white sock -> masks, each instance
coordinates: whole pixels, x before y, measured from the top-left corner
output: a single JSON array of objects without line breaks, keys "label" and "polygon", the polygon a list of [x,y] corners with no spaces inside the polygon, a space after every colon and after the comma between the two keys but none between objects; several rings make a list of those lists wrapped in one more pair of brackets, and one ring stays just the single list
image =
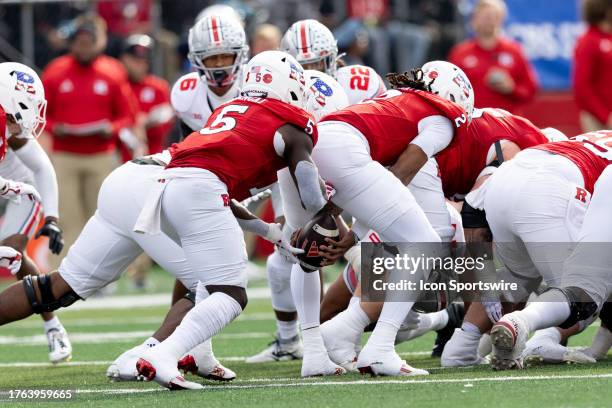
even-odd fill
[{"label": "white sock", "polygon": [[46,333],[47,332],[52,329],[61,330],[63,329],[63,327],[57,316],[54,316],[51,320],[47,321],[43,321],[44,325],[44,329]]},{"label": "white sock", "polygon": [[304,351],[304,357],[306,360],[307,356],[319,353],[323,353],[327,358],[327,352],[321,334],[319,325],[302,331],[302,335]]},{"label": "white sock", "polygon": [[291,274],[291,290],[296,308],[298,313],[298,317],[302,331],[304,331],[320,325],[320,277],[317,271],[309,273],[304,272],[300,265],[293,264]]},{"label": "white sock", "polygon": [[448,323],[449,318],[448,311],[446,309],[433,313],[419,314],[420,320],[418,330],[431,331],[435,331],[440,330],[445,327]]},{"label": "white sock", "polygon": [[551,327],[546,329],[538,330],[536,331],[530,341],[540,338],[545,338],[549,339],[555,344],[560,344],[561,340],[561,334],[559,330],[555,327]]},{"label": "white sock", "polygon": [[386,349],[394,349],[395,339],[397,335],[399,328],[392,324],[388,322],[381,322],[380,319],[377,323],[375,328],[367,343],[366,347],[367,346]]},{"label": "white sock", "polygon": [[612,346],[612,332],[606,328],[600,326],[593,339],[592,344],[589,349],[590,349],[592,357],[596,359],[596,360],[604,358]]},{"label": "white sock", "polygon": [[344,336],[351,337],[361,335],[366,327],[370,324],[370,320],[368,316],[362,308],[359,301],[355,302],[352,302],[347,309],[341,312],[329,321],[329,325],[337,329],[339,336]]},{"label": "white sock", "polygon": [[530,302],[523,311],[517,312],[522,319],[527,323],[530,332],[546,328],[559,326],[562,323],[570,316],[570,307],[564,294],[558,290],[549,290],[540,295],[534,302]]},{"label": "white sock", "polygon": [[189,354],[193,356],[200,370],[212,370],[215,366],[219,364],[218,360],[215,358],[212,346],[212,342],[210,338],[205,341],[189,351],[188,355]]},{"label": "white sock", "polygon": [[479,338],[481,335],[480,329],[477,326],[470,322],[466,321],[465,320],[462,324],[461,329],[462,331],[478,335]]},{"label": "white sock", "polygon": [[352,296],[349,302],[349,307],[354,303],[358,303],[360,302],[360,298],[356,296]]},{"label": "white sock", "polygon": [[176,360],[180,359],[183,355],[201,343],[215,335],[220,331],[243,311],[236,300],[224,293],[220,292],[215,292],[203,300],[198,303],[186,314],[181,323],[169,337],[158,345],[156,348],[160,353],[166,353]]},{"label": "white sock", "polygon": [[276,322],[278,335],[280,339],[290,339],[295,337],[298,333],[298,324],[297,320],[287,321],[281,321],[277,319]]},{"label": "white sock", "polygon": [[159,340],[155,339],[154,337],[150,337],[142,343],[142,346],[149,348],[154,347],[160,344]]},{"label": "white sock", "polygon": [[448,312],[445,310],[431,313],[419,313],[419,322],[417,328],[410,330],[409,334],[401,341],[406,341],[422,336],[430,331],[434,331],[439,330],[443,328],[447,325],[448,321]]}]

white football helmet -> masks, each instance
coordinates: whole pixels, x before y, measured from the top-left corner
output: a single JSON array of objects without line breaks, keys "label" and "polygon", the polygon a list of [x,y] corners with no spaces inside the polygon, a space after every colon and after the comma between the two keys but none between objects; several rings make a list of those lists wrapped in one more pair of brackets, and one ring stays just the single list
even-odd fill
[{"label": "white football helmet", "polygon": [[277,99],[303,109],[306,107],[306,94],[305,87],[306,83],[303,69],[299,63],[289,54],[279,51],[264,51],[251,59],[247,64],[245,68],[245,73],[241,88],[241,95],[250,97],[271,98]]},{"label": "white football helmet", "polygon": [[238,21],[244,26],[243,18],[235,9],[228,5],[224,4],[214,4],[203,9],[196,17],[195,21],[197,22],[202,19],[209,16],[224,16],[236,19]]},{"label": "white football helmet", "polygon": [[324,72],[333,77],[336,75],[338,50],[336,41],[331,31],[321,23],[313,19],[299,20],[291,26],[284,35],[281,41],[281,50],[291,54],[301,65],[312,64],[322,61],[324,62]]},{"label": "white football helmet", "polygon": [[[241,69],[248,57],[249,48],[247,44],[245,32],[240,22],[234,18],[226,16],[209,15],[200,20],[190,29],[188,38],[189,52],[188,56],[193,66],[198,69],[208,85],[218,87],[230,85],[236,80]],[[232,65],[221,67],[207,68],[204,64],[203,60],[211,56],[221,54],[234,54],[235,58]]]},{"label": "white football helmet", "polygon": [[470,81],[462,69],[452,63],[444,61],[430,61],[422,66],[423,78],[426,83],[430,85],[432,92],[461,106],[466,112],[468,116],[468,120],[471,120],[474,108],[474,91]]},{"label": "white football helmet", "polygon": [[325,73],[314,70],[305,70],[307,99],[306,110],[314,116],[318,122],[323,116],[341,109],[349,105],[348,97],[339,82]]},{"label": "white football helmet", "polygon": [[24,138],[39,137],[43,130],[46,122],[46,109],[47,103],[45,96],[44,88],[41,80],[35,71],[24,64],[13,62],[0,63],[0,104],[6,113],[11,116],[21,128],[21,132],[18,136]]}]

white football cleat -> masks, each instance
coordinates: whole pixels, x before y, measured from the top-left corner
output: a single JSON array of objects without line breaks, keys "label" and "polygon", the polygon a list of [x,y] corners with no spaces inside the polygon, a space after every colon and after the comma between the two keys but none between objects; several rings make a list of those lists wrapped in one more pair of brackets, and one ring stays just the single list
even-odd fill
[{"label": "white football cleat", "polygon": [[571,363],[586,364],[595,363],[596,360],[579,350],[573,350],[554,342],[551,338],[541,336],[532,338],[527,342],[523,357],[525,364],[532,365],[541,363],[550,364],[555,364],[568,362]]},{"label": "white football cleat", "polygon": [[479,336],[476,334],[467,332],[459,328],[456,328],[451,338],[446,344],[442,353],[441,360],[441,367],[458,367],[471,366],[485,364],[486,362],[483,358],[478,355]]},{"label": "white football cleat", "polygon": [[492,328],[490,333],[492,344],[492,349],[491,365],[494,370],[523,369],[523,364],[522,354],[525,348],[527,338],[529,334],[527,325],[519,316],[517,312],[513,312],[502,317]]},{"label": "white football cleat", "polygon": [[320,326],[321,334],[330,359],[335,363],[341,366],[348,372],[353,372],[357,371],[356,367],[357,355],[356,349],[360,346],[361,333],[351,336],[350,333],[335,330],[333,318]]},{"label": "white football cleat", "polygon": [[301,359],[303,358],[303,346],[301,338],[297,335],[289,339],[282,339],[277,336],[274,341],[270,343],[268,347],[259,353],[245,359],[246,363],[260,363],[280,361],[285,361]]},{"label": "white football cleat", "polygon": [[123,353],[116,359],[111,364],[107,369],[106,374],[107,378],[113,381],[142,381],[143,379],[138,373],[136,369],[136,364],[140,354],[149,348],[145,343],[128,350]]},{"label": "white football cleat", "polygon": [[70,361],[72,354],[72,347],[65,330],[63,327],[59,329],[55,328],[48,330],[46,334],[49,347],[49,359],[51,363],[56,364],[61,362]]},{"label": "white football cleat", "polygon": [[225,367],[214,357],[202,360],[197,358],[196,354],[186,354],[178,363],[178,369],[186,373],[190,373],[201,377],[210,380],[222,382],[228,382],[234,380],[236,377],[236,373]]},{"label": "white football cleat", "polygon": [[176,361],[171,358],[162,355],[154,348],[143,353],[136,363],[136,368],[139,375],[146,381],[151,381],[153,380],[162,386],[171,390],[203,389],[204,387],[200,384],[185,380],[178,370]]},{"label": "white football cleat", "polygon": [[359,356],[356,366],[361,374],[370,374],[374,376],[380,375],[385,376],[408,376],[429,375],[428,371],[421,369],[415,368],[407,364],[406,361],[401,359],[394,349],[385,352],[375,351],[366,344]]},{"label": "white football cleat", "polygon": [[301,373],[301,377],[328,376],[336,376],[345,374],[347,372],[344,368],[337,365],[330,360],[326,352],[322,352],[314,355],[305,355],[302,362]]}]

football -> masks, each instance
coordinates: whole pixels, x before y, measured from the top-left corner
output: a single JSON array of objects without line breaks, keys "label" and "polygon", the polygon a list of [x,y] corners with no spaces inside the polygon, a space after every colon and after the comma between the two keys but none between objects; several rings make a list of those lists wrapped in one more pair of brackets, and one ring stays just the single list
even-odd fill
[{"label": "football", "polygon": [[329,238],[337,240],[340,236],[338,227],[336,221],[330,214],[322,213],[312,218],[301,230],[296,240],[296,247],[303,249],[304,253],[296,255],[299,261],[301,266],[306,269],[312,271],[320,269],[320,265],[324,258],[319,251],[320,246],[326,244],[325,238]]}]

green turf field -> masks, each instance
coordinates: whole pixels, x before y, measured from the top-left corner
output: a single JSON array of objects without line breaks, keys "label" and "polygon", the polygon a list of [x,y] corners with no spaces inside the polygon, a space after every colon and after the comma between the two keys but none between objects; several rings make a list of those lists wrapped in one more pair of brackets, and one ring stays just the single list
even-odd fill
[{"label": "green turf field", "polygon": [[[428,335],[399,346],[399,352],[414,366],[430,370],[431,376],[407,379],[391,378],[371,378],[353,374],[335,378],[299,379],[300,362],[290,362],[256,365],[245,364],[243,358],[261,350],[272,338],[275,326],[269,300],[256,298],[250,302],[245,312],[213,341],[216,355],[226,365],[236,371],[238,378],[229,384],[208,383],[204,391],[170,392],[153,383],[110,383],[104,375],[108,364],[124,350],[140,343],[158,326],[168,308],[164,305],[135,308],[126,303],[122,309],[65,310],[59,315],[71,337],[74,346],[73,361],[69,364],[51,366],[47,363],[46,344],[40,319],[35,317],[0,328],[0,390],[17,389],[76,389],[76,397],[70,401],[52,402],[27,402],[0,401],[1,406],[110,406],[114,407],[201,406],[276,407],[346,407],[366,406],[459,407],[597,407],[612,406],[612,355],[596,365],[583,366],[571,365],[535,367],[522,371],[494,373],[487,367],[464,369],[441,369],[438,360],[428,357],[434,335]],[[596,327],[592,327],[571,341],[572,346],[589,344]],[[171,281],[165,277],[155,277],[158,286],[156,291],[164,290]],[[125,283],[121,283],[119,293],[127,293]]]}]

